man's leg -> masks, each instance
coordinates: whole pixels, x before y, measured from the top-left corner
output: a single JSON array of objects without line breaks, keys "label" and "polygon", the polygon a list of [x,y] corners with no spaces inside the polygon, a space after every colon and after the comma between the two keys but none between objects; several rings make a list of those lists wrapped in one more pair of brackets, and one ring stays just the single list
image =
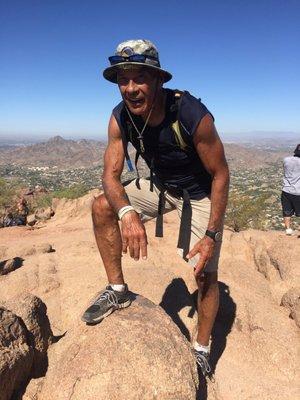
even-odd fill
[{"label": "man's leg", "polygon": [[[221,242],[216,242],[213,257],[207,264],[201,276],[196,279],[198,290],[198,330],[197,339],[194,344],[196,359],[204,375],[210,374],[211,370],[209,363],[209,340],[219,306],[219,299],[218,276],[217,272],[221,246]],[[192,212],[191,231],[191,238],[190,249],[205,235],[210,215],[211,203],[208,197],[201,200],[191,200]],[[179,216],[182,214],[182,201],[177,200],[167,194],[167,200],[175,202]],[[193,267],[197,261],[197,255],[193,258],[187,262]]]},{"label": "man's leg", "polygon": [[94,199],[92,206],[92,217],[95,236],[98,247],[107,275],[109,285],[96,296],[91,304],[84,313],[81,318],[85,323],[93,324],[97,323],[117,309],[128,307],[131,303],[131,299],[127,287],[124,282],[121,264],[121,260],[122,244],[120,231],[116,213],[112,209],[103,194]]},{"label": "man's leg", "polygon": [[291,217],[289,217],[285,216],[284,219],[285,230],[286,229],[290,229]]},{"label": "man's leg", "polygon": [[114,211],[110,206],[104,194],[102,194],[94,200],[92,207],[92,216],[94,232],[97,245],[105,268],[109,284],[124,284],[124,279],[121,266],[122,246],[122,240],[117,216]]},{"label": "man's leg", "polygon": [[217,272],[211,272],[205,273],[201,276],[196,279],[198,287],[198,326],[197,343],[202,346],[208,346],[211,333],[214,323],[219,306],[219,297],[218,276]]},{"label": "man's leg", "polygon": [[[100,254],[107,274],[109,284],[124,284],[124,279],[121,266],[122,248],[122,239],[117,216],[109,204],[104,194],[94,199],[92,207],[92,217],[95,237]],[[158,203],[159,199],[157,190],[150,192],[150,180],[140,179],[138,188],[134,180],[124,185],[130,203],[140,215],[143,223],[157,216]],[[171,211],[174,207],[166,201],[164,213]]]},{"label": "man's leg", "polygon": [[[117,215],[110,206],[104,194],[102,194],[94,200],[92,207],[92,218],[96,242],[107,274],[109,286],[103,291],[93,300],[93,304],[86,310],[81,319],[88,323],[97,323],[116,309],[127,307],[131,302],[127,286],[124,281],[121,264],[122,250],[122,240]],[[141,178],[139,188],[136,184],[135,180],[127,184],[123,184],[131,204],[140,215],[143,222],[156,217],[157,213],[159,196],[157,190],[150,192],[150,182]],[[171,211],[174,207],[166,201],[165,212]]]},{"label": "man's leg", "polygon": [[288,193],[286,193],[282,191],[281,198],[282,209],[283,213],[283,217],[285,228],[286,233],[287,235],[291,235],[293,234],[293,230],[291,228],[291,217],[294,213],[294,207],[291,198],[292,196]]},{"label": "man's leg", "polygon": [[197,363],[201,370],[204,376],[210,375],[212,370],[209,362],[210,354],[210,345],[209,343],[211,334],[219,306],[219,298],[218,275],[217,270],[210,270],[217,267],[220,249],[220,242],[218,245],[211,263],[208,263],[208,271],[205,271],[201,276],[196,278],[198,289],[197,305],[198,313],[198,329],[197,338],[194,344],[195,354]]},{"label": "man's leg", "polygon": [[[206,347],[208,346],[211,333],[219,305],[219,300],[218,275],[217,271],[221,247],[221,242],[217,242],[215,245],[214,254],[212,258],[207,264],[201,276],[196,278],[198,289],[198,328],[197,341],[199,345]],[[205,234],[209,220],[211,204],[210,199],[207,197],[201,200],[191,200],[192,212],[191,231],[191,237],[190,250]],[[168,194],[166,198],[175,203],[180,217],[182,213],[182,201],[174,198]],[[194,256],[195,260],[189,260],[188,263],[192,268],[197,261],[197,256]]]}]

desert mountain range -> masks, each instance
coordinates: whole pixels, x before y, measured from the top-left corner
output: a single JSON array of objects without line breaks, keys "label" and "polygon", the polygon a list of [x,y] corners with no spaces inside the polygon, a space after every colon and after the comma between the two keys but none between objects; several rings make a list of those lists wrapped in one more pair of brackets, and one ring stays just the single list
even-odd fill
[{"label": "desert mountain range", "polygon": [[[128,400],[296,400],[299,396],[299,375],[300,277],[299,272],[300,240],[297,236],[287,237],[281,232],[252,230],[236,233],[225,229],[219,276],[221,295],[221,303],[212,336],[211,350],[215,379],[206,383],[198,377],[190,348],[194,336],[197,319],[193,300],[196,288],[191,270],[176,254],[176,243],[174,239],[178,231],[177,213],[166,214],[164,239],[154,238],[154,220],[146,224],[149,243],[149,260],[136,262],[126,256],[123,260],[126,280],[135,298],[131,307],[114,313],[97,326],[87,326],[81,322],[80,316],[94,295],[106,285],[106,277],[93,236],[90,207],[95,191],[77,200],[57,200],[54,205],[56,215],[37,229],[14,227],[0,229],[0,267],[7,260],[19,259],[18,268],[0,277],[0,319],[6,323],[0,330],[0,400],[9,400],[12,392],[12,382],[19,385],[13,396],[25,400],[114,400],[122,398]],[[35,369],[40,355],[44,357],[44,370],[38,374]],[[6,372],[11,380],[1,380]],[[10,361],[10,370],[2,369]],[[6,334],[10,341],[1,339]],[[20,376],[26,376],[25,385]]]},{"label": "desert mountain range", "polygon": [[59,168],[71,168],[90,167],[101,164],[102,160],[103,152],[105,148],[105,144],[99,141],[83,139],[81,140],[68,140],[64,139],[60,136],[56,136],[43,143],[37,143],[32,145],[22,146],[18,146],[13,148],[3,149],[0,153],[0,165],[14,163],[17,165],[30,166],[47,166],[51,167],[56,166]]},{"label": "desert mountain range", "polygon": [[[5,148],[2,148],[0,152],[0,165],[11,164],[11,163],[22,166],[45,166],[63,168],[65,169],[72,168],[90,167],[102,164],[103,154],[105,149],[106,143],[100,141],[83,139],[81,140],[68,140],[64,139],[60,136],[56,136],[45,142],[31,145]],[[225,147],[226,155],[231,167],[258,168],[263,166],[270,162],[281,160],[287,153],[279,151],[275,152],[267,152],[260,149],[247,147],[239,144],[225,143]]]}]

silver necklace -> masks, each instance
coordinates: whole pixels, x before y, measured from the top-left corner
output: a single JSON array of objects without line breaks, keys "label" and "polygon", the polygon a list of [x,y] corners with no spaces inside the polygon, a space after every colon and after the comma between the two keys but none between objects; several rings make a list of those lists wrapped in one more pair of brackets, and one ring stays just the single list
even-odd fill
[{"label": "silver necklace", "polygon": [[150,117],[153,109],[153,105],[151,108],[148,115],[144,125],[141,131],[138,129],[133,119],[129,110],[125,104],[125,106],[126,110],[131,121],[135,129],[138,134],[138,137],[137,137],[139,140],[141,152],[144,153],[145,151],[143,140],[143,134],[145,130]]}]

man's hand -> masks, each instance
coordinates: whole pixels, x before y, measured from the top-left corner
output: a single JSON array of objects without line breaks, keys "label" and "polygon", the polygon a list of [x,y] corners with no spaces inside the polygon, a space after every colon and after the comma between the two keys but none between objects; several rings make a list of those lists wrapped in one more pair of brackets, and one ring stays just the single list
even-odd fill
[{"label": "man's hand", "polygon": [[194,274],[196,277],[201,275],[202,272],[208,261],[212,258],[214,250],[215,244],[214,240],[208,236],[204,236],[202,239],[197,242],[191,251],[187,254],[187,258],[189,259],[199,254],[199,259],[197,263],[194,268]]},{"label": "man's hand", "polygon": [[123,216],[121,220],[122,244],[122,252],[127,254],[127,248],[129,248],[130,255],[136,262],[140,259],[140,253],[143,260],[147,259],[147,237],[144,225],[141,220],[138,214],[134,211],[130,211]]}]

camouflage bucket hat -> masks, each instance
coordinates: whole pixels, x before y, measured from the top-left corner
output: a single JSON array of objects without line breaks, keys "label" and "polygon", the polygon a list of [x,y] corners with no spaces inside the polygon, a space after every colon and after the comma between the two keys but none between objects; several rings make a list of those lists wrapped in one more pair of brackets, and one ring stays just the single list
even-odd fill
[{"label": "camouflage bucket hat", "polygon": [[160,65],[158,52],[157,49],[153,43],[147,40],[137,39],[139,40],[130,40],[120,43],[117,48],[114,56],[109,57],[109,59],[111,66],[105,69],[103,73],[104,78],[113,83],[117,83],[117,72],[119,68],[125,69],[129,69],[134,67],[132,66],[143,66],[163,72],[164,76],[164,82],[168,81],[173,77],[170,73],[162,69]]}]

